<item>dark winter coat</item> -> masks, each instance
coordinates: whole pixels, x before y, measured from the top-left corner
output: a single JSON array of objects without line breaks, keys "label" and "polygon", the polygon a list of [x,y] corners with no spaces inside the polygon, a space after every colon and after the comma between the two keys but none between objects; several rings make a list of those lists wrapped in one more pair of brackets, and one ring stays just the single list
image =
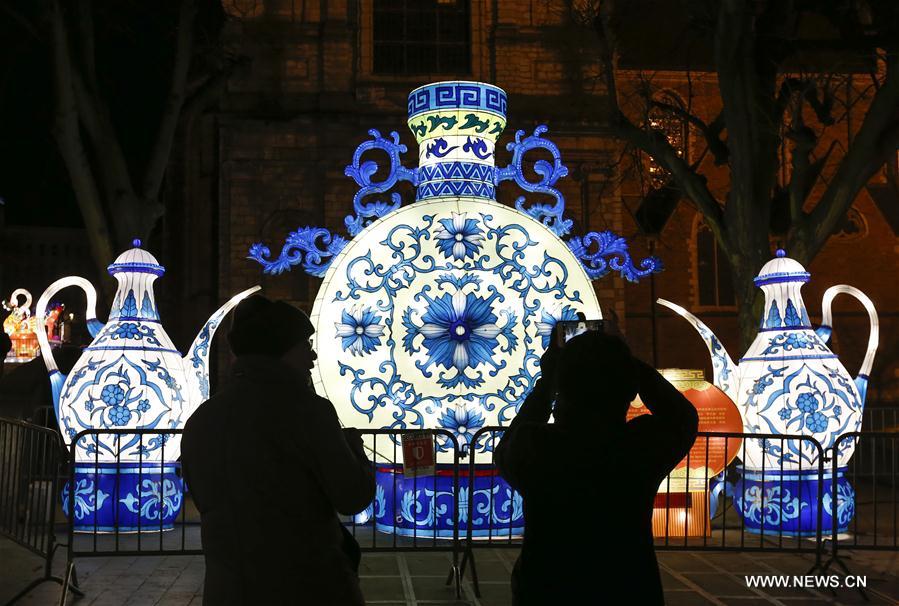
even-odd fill
[{"label": "dark winter coat", "polygon": [[182,460],[186,485],[200,512],[206,567],[204,605],[304,604],[353,606],[365,603],[337,514],[353,514],[367,507],[374,495],[373,469],[365,456],[360,439],[347,440],[332,404],[309,389],[301,376],[275,358],[264,356],[243,356],[235,362],[232,380],[194,413],[186,424],[182,444]]}]

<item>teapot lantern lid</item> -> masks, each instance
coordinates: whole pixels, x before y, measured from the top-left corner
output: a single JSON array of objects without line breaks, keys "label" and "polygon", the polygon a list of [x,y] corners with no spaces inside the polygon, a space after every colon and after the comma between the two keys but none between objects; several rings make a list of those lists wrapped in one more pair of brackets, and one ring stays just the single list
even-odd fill
[{"label": "teapot lantern lid", "polygon": [[134,247],[124,252],[117,257],[113,263],[108,266],[107,270],[112,275],[119,273],[148,273],[157,276],[161,276],[165,273],[165,269],[152,254],[141,248],[141,240],[135,239],[132,243]]},{"label": "teapot lantern lid", "polygon": [[780,248],[775,252],[775,257],[769,261],[763,266],[758,275],[754,280],[754,284],[759,287],[771,284],[790,282],[807,283],[810,279],[810,275],[802,265],[797,261],[786,256],[786,252]]}]

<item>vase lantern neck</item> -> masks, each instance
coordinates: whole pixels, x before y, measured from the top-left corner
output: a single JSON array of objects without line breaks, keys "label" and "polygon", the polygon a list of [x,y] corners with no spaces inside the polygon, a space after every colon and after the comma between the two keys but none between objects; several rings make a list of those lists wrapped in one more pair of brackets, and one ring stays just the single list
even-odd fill
[{"label": "vase lantern neck", "polygon": [[109,317],[109,321],[128,321],[159,322],[159,316],[152,285],[158,277],[164,274],[165,270],[153,255],[141,248],[141,240],[133,240],[134,248],[124,251],[108,268],[108,272],[118,281],[118,287]]},{"label": "vase lantern neck", "polygon": [[413,90],[408,97],[408,124],[419,145],[419,162],[417,200],[440,198],[467,197],[495,200],[495,144],[506,123],[507,95],[502,89],[485,83],[458,81],[432,83]]},{"label": "vase lantern neck", "polygon": [[775,258],[765,264],[753,282],[764,291],[765,299],[765,309],[760,325],[760,330],[811,330],[811,325],[809,316],[800,292],[802,285],[810,280],[810,275],[802,265],[795,260],[788,257],[783,249],[778,249]]}]

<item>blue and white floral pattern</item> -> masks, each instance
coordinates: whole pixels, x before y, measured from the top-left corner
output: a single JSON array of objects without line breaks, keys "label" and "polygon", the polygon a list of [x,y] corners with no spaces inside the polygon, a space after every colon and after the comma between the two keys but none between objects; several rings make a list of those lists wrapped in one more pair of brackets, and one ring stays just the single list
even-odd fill
[{"label": "blue and white floral pattern", "polygon": [[[498,337],[503,336],[505,343],[504,352],[513,352],[517,345],[517,338],[512,332],[516,319],[515,314],[508,311],[502,311],[505,321],[502,327],[497,324],[498,320],[491,303],[501,296],[496,292],[485,299],[470,292],[466,293],[458,286],[454,293],[445,293],[437,298],[427,295],[428,289],[424,289],[417,297],[427,301],[426,311],[422,316],[420,325],[413,319],[415,311],[411,306],[403,315],[403,326],[408,330],[403,342],[406,352],[413,353],[420,351],[416,344],[418,335],[423,337],[422,344],[427,351],[426,361],[415,363],[425,377],[431,377],[430,367],[435,364],[455,373],[440,373],[437,383],[448,389],[461,384],[467,387],[478,387],[484,382],[483,373],[475,371],[468,375],[468,369],[476,369],[482,365],[490,365],[496,371],[504,367],[506,362],[496,362],[494,356],[500,344]],[[452,278],[441,278],[438,282],[455,282]]]},{"label": "blue and white floral pattern", "polygon": [[155,481],[151,479],[145,479],[135,488],[134,492],[130,492],[120,499],[121,504],[129,511],[133,513],[139,513],[143,520],[152,522],[160,519],[160,514],[165,518],[173,517],[181,510],[183,491],[176,481],[165,477],[161,481]]},{"label": "blue and white floral pattern", "polygon": [[[312,315],[321,335],[315,344],[319,355],[316,385],[335,402],[345,424],[365,423],[394,428],[440,427],[448,411],[464,408],[472,418],[483,418],[483,425],[509,422],[539,376],[539,364],[550,323],[582,310],[590,318],[601,317],[595,293],[587,277],[561,242],[546,232],[552,246],[536,240],[534,235],[547,228],[506,207],[484,201],[481,212],[460,212],[456,203],[439,200],[403,208],[381,221],[368,239],[353,243],[333,268],[335,272],[321,289]],[[345,310],[368,310],[382,329],[377,346],[356,339],[358,354],[344,347],[344,339],[353,340],[358,322],[347,318]],[[346,327],[336,340],[327,332],[335,323]],[[464,250],[452,251],[461,234]],[[476,446],[480,452],[488,447],[484,441]],[[468,439],[457,436],[470,448]]]},{"label": "blue and white floral pattern", "polygon": [[[74,490],[69,490],[69,485],[67,484],[62,493],[62,508],[65,515],[70,515],[74,515],[75,519],[80,521],[86,519],[89,514],[93,514],[101,509],[110,495],[104,492],[97,487],[92,479],[88,478],[76,478]],[[69,508],[70,499],[74,499],[74,507],[71,514]]]},{"label": "blue and white floral pattern", "polygon": [[[862,407],[857,394],[833,367],[824,365],[822,373],[813,365],[804,362],[792,365],[769,365],[766,372],[757,378],[746,392],[747,412],[751,412],[751,418],[757,420],[755,425],[749,427],[750,431],[783,435],[806,435],[814,437],[824,449],[832,447],[837,437],[843,433],[858,430]],[[781,441],[769,440],[770,444],[764,449],[768,459],[765,468],[776,469],[785,464],[787,468],[800,462],[805,467],[817,464],[818,452],[810,440],[786,439]],[[760,469],[761,463],[747,444],[748,465]],[[845,415],[846,409],[858,414]]]},{"label": "blue and white floral pattern", "polygon": [[[836,517],[839,530],[845,530],[855,513],[855,492],[847,480],[840,478],[836,483],[837,493],[836,498],[837,502]],[[829,484],[825,486],[822,502],[825,514],[833,516],[833,498],[831,486]]]},{"label": "blue and white floral pattern", "polygon": [[[112,429],[130,427],[144,429],[157,429],[172,412],[182,410],[186,400],[181,387],[149,351],[147,359],[137,363],[123,353],[116,358],[108,359],[86,357],[81,372],[71,374],[65,384],[61,400],[82,402],[82,406],[68,407],[61,411],[60,422],[63,430],[70,439],[83,428]],[[78,445],[78,453],[85,461],[95,457],[99,460],[113,459],[117,456],[126,457],[146,457],[148,461],[158,454],[163,443],[158,435],[142,443],[138,435],[123,435],[119,439],[108,433],[81,438]]]},{"label": "blue and white floral pattern", "polygon": [[336,329],[336,336],[341,338],[343,350],[348,351],[355,355],[366,354],[371,352],[380,345],[380,338],[383,334],[384,328],[380,323],[382,318],[368,307],[357,306],[350,312],[343,310],[340,323],[335,323]]},{"label": "blue and white floral pattern", "polygon": [[445,257],[461,261],[466,258],[474,258],[484,242],[483,232],[475,219],[467,218],[467,213],[452,213],[452,217],[438,221],[443,227],[437,231],[435,237],[439,240],[438,246]]},{"label": "blue and white floral pattern", "polygon": [[549,346],[555,326],[559,321],[573,321],[578,320],[577,310],[568,305],[549,311],[545,309],[541,310],[541,319],[536,325],[537,329],[537,333],[541,338],[541,344],[544,349]]},{"label": "blue and white floral pattern", "polygon": [[826,354],[830,354],[830,350],[822,343],[814,332],[808,331],[790,332],[780,333],[769,339],[768,345],[761,353],[761,355],[770,355],[803,350],[807,350]]},{"label": "blue and white floral pattern", "polygon": [[799,517],[802,509],[808,507],[808,503],[800,502],[799,498],[791,494],[790,489],[775,484],[764,488],[758,485],[753,485],[746,488],[742,495],[738,494],[735,500],[744,520],[750,521],[758,525],[764,525],[771,531]]},{"label": "blue and white floral pattern", "polygon": [[477,430],[484,426],[485,420],[483,414],[474,407],[468,406],[457,406],[445,410],[439,419],[440,427],[452,431],[455,436],[461,452],[461,456],[467,456],[472,439]]}]

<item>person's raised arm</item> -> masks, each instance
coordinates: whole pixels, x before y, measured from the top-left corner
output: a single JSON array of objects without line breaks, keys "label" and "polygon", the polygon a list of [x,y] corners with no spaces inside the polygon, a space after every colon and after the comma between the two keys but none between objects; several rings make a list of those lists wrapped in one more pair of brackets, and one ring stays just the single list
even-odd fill
[{"label": "person's raised arm", "polygon": [[642,361],[634,358],[638,376],[638,389],[640,398],[662,430],[667,448],[671,449],[671,456],[675,463],[686,455],[695,440],[698,427],[698,416],[695,408],[679,391],[654,368]]},{"label": "person's raised arm", "polygon": [[537,473],[536,465],[541,459],[541,433],[548,421],[552,412],[552,404],[555,398],[554,388],[555,362],[558,356],[558,349],[552,344],[541,359],[542,375],[526,398],[510,425],[505,431],[495,451],[495,461],[501,475],[513,488],[520,490],[525,487],[530,473]]},{"label": "person's raised arm", "polygon": [[309,415],[304,420],[313,460],[313,471],[324,491],[338,512],[345,515],[352,515],[366,508],[374,497],[375,483],[372,466],[364,453],[359,433],[342,429],[333,406],[327,399],[313,396],[309,406]]}]

